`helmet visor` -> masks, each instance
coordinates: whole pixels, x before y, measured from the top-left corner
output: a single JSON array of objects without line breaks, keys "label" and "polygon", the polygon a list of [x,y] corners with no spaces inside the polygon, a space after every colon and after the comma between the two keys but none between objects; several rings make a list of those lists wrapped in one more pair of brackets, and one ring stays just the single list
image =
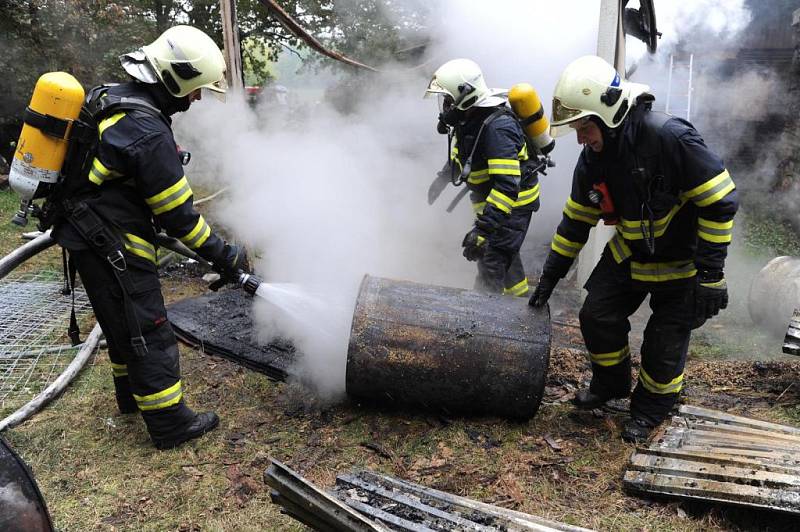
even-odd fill
[{"label": "helmet visor", "polygon": [[559,97],[553,97],[552,112],[551,123],[555,126],[561,126],[573,121],[580,117],[583,112],[582,110],[569,107],[563,104]]}]

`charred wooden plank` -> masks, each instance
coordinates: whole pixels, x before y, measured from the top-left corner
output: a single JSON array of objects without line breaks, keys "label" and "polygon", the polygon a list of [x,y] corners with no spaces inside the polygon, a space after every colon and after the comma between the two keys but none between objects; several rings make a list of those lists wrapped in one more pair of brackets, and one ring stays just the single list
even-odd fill
[{"label": "charred wooden plank", "polygon": [[792,427],[760,421],[706,409],[684,405],[670,422],[656,433],[647,446],[640,447],[632,456],[622,484],[626,489],[638,494],[656,494],[759,507],[800,514],[800,430]]},{"label": "charred wooden plank", "polygon": [[[483,503],[370,471],[365,470],[352,474],[338,476],[334,493],[342,500],[355,500],[362,504],[381,506],[382,510],[401,517],[407,520],[411,519],[435,530],[452,530],[454,522],[453,517],[442,519],[442,512],[476,524],[466,530],[478,530],[482,529],[516,531],[552,531],[585,532],[586,529],[548,520],[535,516]],[[429,508],[436,509],[435,513],[426,513]],[[405,504],[410,500],[413,504]]]},{"label": "charred wooden plank", "polygon": [[280,504],[296,519],[318,530],[325,530],[351,532],[387,532],[386,528],[370,521],[335,498],[311,484],[296,473],[278,461],[272,460],[270,465],[264,474],[264,481],[276,491],[277,495],[272,496],[273,502]]}]

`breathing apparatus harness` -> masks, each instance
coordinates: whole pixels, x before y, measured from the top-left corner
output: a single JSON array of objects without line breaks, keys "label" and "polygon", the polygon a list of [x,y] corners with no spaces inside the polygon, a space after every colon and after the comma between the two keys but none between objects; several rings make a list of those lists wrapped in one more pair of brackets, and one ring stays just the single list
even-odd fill
[{"label": "breathing apparatus harness", "polygon": [[[512,110],[506,106],[500,107],[484,119],[479,128],[471,147],[469,155],[463,164],[460,173],[456,175],[456,165],[450,158],[453,140],[456,136],[457,129],[462,125],[463,112],[457,108],[463,101],[475,88],[468,83],[459,85],[459,96],[451,104],[446,97],[443,110],[439,115],[437,130],[440,134],[448,134],[447,155],[450,165],[450,181],[454,186],[459,187],[467,181],[472,169],[472,161],[480,139],[485,127],[504,114],[513,117],[523,128],[545,116],[543,109],[526,118],[522,119]],[[546,169],[555,165],[547,156],[537,157],[537,164],[529,166],[526,172],[546,174]],[[452,209],[448,208],[448,212]]]},{"label": "breathing apparatus harness", "polygon": [[[69,146],[59,180],[43,193],[45,200],[42,208],[33,214],[40,219],[38,226],[43,232],[59,222],[67,222],[80,234],[91,250],[109,263],[122,292],[124,312],[129,331],[131,345],[136,356],[145,357],[148,351],[131,298],[134,288],[124,253],[124,245],[120,237],[110,228],[108,223],[81,198],[86,196],[85,181],[98,150],[99,141],[98,124],[105,118],[122,111],[140,111],[167,121],[159,109],[143,99],[116,96],[107,92],[112,85],[102,85],[91,90],[81,110],[79,119],[72,122],[69,137]],[[68,333],[73,344],[80,343],[79,331],[74,308],[74,289],[76,278],[76,269],[72,261],[67,260],[66,250],[61,250],[65,274],[64,294],[72,294],[73,302]],[[45,132],[60,131],[63,125],[58,123],[58,119],[45,120],[28,110],[24,119],[36,127],[43,126]]]}]

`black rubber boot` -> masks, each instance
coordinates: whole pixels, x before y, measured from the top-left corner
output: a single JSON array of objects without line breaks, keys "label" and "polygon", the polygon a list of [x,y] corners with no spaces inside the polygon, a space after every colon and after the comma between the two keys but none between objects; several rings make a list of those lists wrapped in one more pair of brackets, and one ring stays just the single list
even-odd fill
[{"label": "black rubber boot", "polygon": [[624,441],[637,444],[644,443],[649,437],[655,426],[651,423],[643,419],[634,417],[630,417],[624,421],[621,436]]},{"label": "black rubber boot", "polygon": [[610,396],[596,394],[591,392],[589,388],[585,388],[578,391],[575,396],[571,401],[573,405],[580,409],[585,409],[589,410],[601,407],[608,401],[614,399],[619,399],[627,397],[627,395],[622,395],[618,396],[614,395]]},{"label": "black rubber boot", "polygon": [[213,412],[203,412],[196,415],[192,423],[183,431],[169,438],[159,439],[153,439],[153,443],[157,449],[162,450],[175,448],[188,441],[199,437],[219,426],[219,417]]}]

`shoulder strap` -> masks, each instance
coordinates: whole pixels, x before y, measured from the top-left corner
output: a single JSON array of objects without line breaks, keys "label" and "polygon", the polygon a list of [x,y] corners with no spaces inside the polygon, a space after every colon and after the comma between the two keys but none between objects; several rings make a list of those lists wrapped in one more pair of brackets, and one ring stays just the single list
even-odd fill
[{"label": "shoulder strap", "polygon": [[498,109],[484,119],[476,135],[469,155],[463,165],[461,174],[458,177],[453,183],[454,185],[459,186],[465,182],[469,176],[474,155],[482,134],[486,126],[502,115],[507,113],[512,115],[516,121],[517,119],[515,114],[514,116],[512,111],[505,106]]}]

